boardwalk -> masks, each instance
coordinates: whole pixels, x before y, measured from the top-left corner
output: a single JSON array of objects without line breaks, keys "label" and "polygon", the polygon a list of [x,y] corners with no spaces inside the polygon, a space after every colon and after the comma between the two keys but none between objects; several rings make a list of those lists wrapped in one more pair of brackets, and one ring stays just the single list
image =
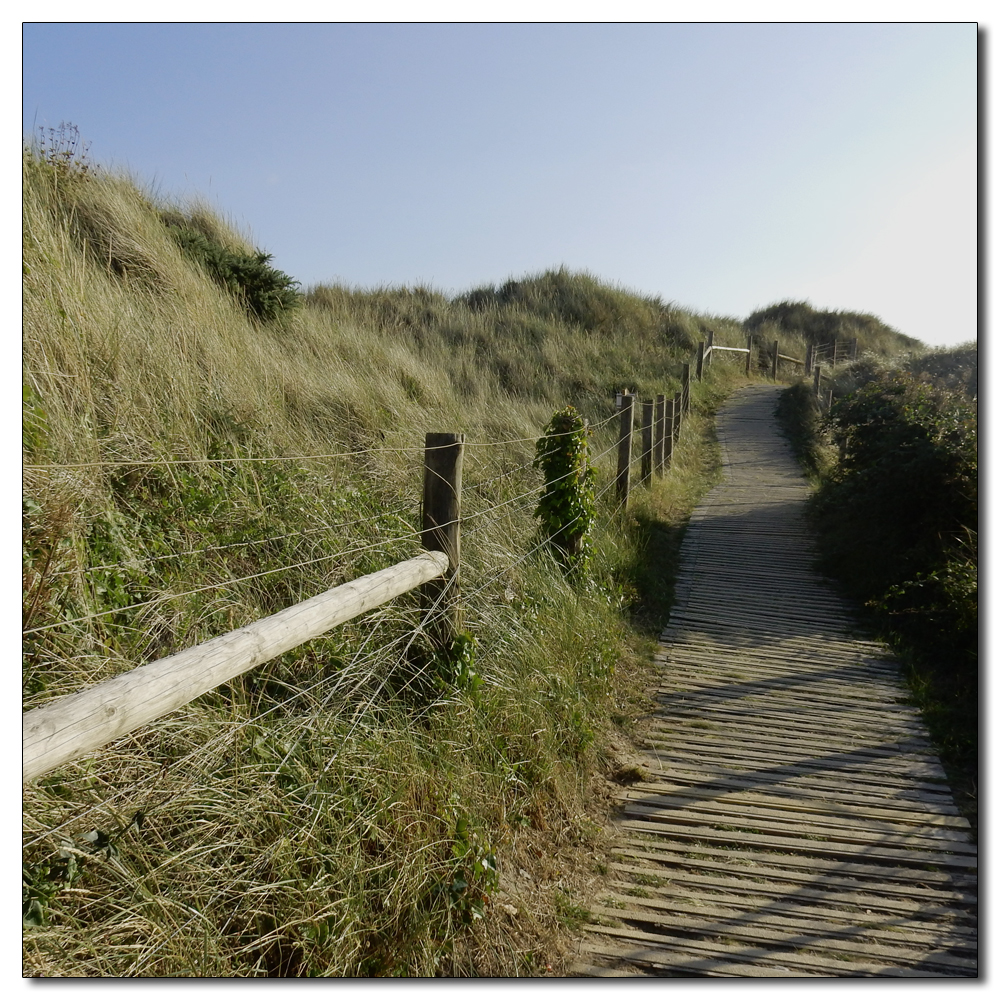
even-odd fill
[{"label": "boardwalk", "polygon": [[856,635],[849,612],[811,567],[812,555],[802,507],[809,490],[771,418],[778,389],[758,386],[741,391],[718,417],[726,480],[709,493],[693,517],[684,542],[676,605],[662,638],[660,710],[650,733],[645,779],[624,790],[610,894],[594,906],[575,975],[771,977],[842,976],[976,977],[976,852],[915,709],[908,707],[896,667],[881,647]]}]

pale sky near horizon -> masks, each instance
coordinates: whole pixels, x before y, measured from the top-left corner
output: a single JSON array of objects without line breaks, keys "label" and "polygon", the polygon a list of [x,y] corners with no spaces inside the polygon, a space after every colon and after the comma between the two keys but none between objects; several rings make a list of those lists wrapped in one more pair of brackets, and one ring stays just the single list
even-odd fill
[{"label": "pale sky near horizon", "polygon": [[977,29],[975,23],[491,23],[92,23],[26,23],[23,38],[23,132],[69,120],[80,127],[96,163],[123,167],[166,197],[206,199],[274,256],[274,264],[307,285],[329,281],[364,287],[422,283],[452,293],[561,265],[704,312],[740,318],[777,300],[806,299],[819,308],[872,312],[897,329],[934,346],[975,340],[977,331]]}]

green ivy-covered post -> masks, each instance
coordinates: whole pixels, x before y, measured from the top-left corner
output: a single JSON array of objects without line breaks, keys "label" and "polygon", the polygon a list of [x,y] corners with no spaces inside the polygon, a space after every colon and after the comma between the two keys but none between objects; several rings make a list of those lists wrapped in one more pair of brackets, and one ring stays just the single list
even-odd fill
[{"label": "green ivy-covered post", "polygon": [[545,486],[535,512],[540,521],[541,532],[561,565],[567,570],[579,570],[585,565],[588,555],[588,544],[595,514],[593,487],[594,473],[589,464],[588,453],[589,432],[586,420],[570,405],[555,414],[536,445],[536,456],[532,464],[545,475]]}]

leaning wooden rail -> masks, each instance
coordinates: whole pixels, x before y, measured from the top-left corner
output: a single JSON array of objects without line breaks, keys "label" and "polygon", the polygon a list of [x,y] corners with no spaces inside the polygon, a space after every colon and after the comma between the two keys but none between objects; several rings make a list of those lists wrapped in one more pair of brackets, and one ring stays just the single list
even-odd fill
[{"label": "leaning wooden rail", "polygon": [[328,630],[440,576],[449,570],[449,557],[442,552],[431,551],[334,588],[273,615],[199,645],[142,666],[76,694],[63,696],[23,715],[23,782],[28,782],[178,708],[231,679]]}]

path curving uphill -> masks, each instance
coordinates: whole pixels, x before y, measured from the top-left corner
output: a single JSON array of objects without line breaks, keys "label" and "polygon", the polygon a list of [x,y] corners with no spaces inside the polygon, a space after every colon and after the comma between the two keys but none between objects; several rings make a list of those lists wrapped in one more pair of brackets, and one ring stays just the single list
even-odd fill
[{"label": "path curving uphill", "polygon": [[717,417],[725,477],[695,511],[684,540],[675,606],[661,639],[659,709],[650,731],[644,779],[623,790],[610,892],[594,907],[573,975],[611,977],[977,977],[976,885],[977,853],[916,710],[908,704],[898,668],[883,648],[858,636],[850,611],[817,573],[803,507],[810,491],[772,417],[781,387],[753,385],[735,395]]}]

